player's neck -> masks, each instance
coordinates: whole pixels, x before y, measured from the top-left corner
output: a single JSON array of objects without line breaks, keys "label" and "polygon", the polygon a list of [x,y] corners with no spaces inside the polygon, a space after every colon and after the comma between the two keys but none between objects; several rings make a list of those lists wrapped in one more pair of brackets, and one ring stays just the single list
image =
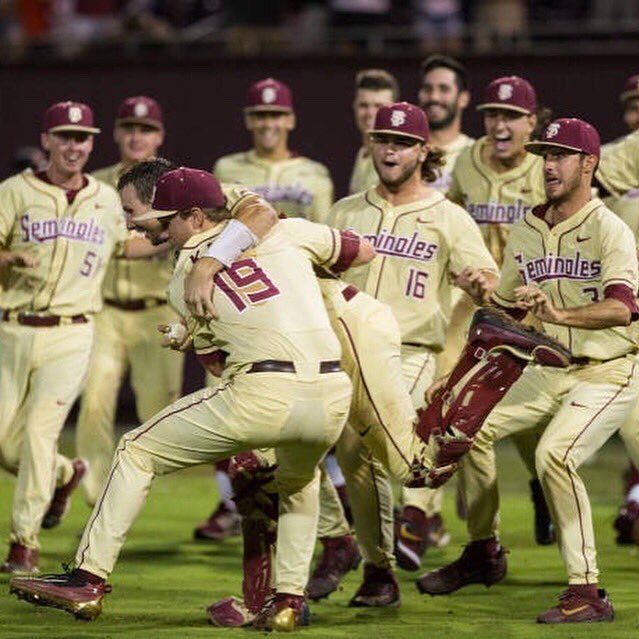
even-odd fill
[{"label": "player's neck", "polygon": [[547,211],[546,216],[547,221],[554,226],[570,218],[578,213],[592,199],[590,186],[583,185],[567,199],[563,201],[551,203]]},{"label": "player's neck", "polygon": [[429,144],[441,148],[447,147],[450,144],[461,134],[461,121],[456,119],[451,125],[442,129],[435,130],[431,128],[429,135]]},{"label": "player's neck", "polygon": [[66,190],[72,190],[76,191],[81,189],[84,185],[84,181],[82,172],[69,174],[58,171],[55,167],[50,165],[46,170],[46,174],[50,182],[54,185]]},{"label": "player's neck", "polygon": [[276,162],[288,159],[293,155],[287,146],[278,146],[273,149],[266,149],[256,146],[253,149],[257,157],[272,162]]},{"label": "player's neck", "polygon": [[380,182],[376,188],[378,195],[395,207],[426,199],[433,195],[436,191],[431,187],[426,185],[421,178],[421,171],[416,171],[407,181],[396,187],[387,185]]}]

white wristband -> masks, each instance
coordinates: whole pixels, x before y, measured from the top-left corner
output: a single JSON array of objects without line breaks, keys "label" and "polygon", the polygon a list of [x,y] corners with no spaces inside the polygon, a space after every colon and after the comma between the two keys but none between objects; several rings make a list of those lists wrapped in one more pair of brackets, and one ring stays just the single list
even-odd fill
[{"label": "white wristband", "polygon": [[214,258],[227,267],[238,258],[240,254],[257,244],[258,238],[248,227],[241,222],[232,218],[226,227],[212,245],[206,251],[205,256]]}]

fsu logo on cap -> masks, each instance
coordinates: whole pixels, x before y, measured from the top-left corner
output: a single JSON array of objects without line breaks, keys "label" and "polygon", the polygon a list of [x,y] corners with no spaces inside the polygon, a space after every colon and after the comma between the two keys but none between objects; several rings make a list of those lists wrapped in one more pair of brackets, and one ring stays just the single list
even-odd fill
[{"label": "fsu logo on cap", "polygon": [[268,104],[275,102],[277,95],[276,88],[269,86],[263,88],[261,94],[261,98],[263,103]]},{"label": "fsu logo on cap", "polygon": [[558,133],[560,129],[560,124],[556,122],[552,122],[554,123],[549,124],[546,130],[545,134],[545,138],[548,139],[556,136]]},{"label": "fsu logo on cap", "polygon": [[147,104],[143,102],[137,102],[134,106],[133,112],[136,117],[146,117],[149,110]]},{"label": "fsu logo on cap", "polygon": [[391,114],[390,122],[392,126],[397,127],[402,126],[406,121],[406,112],[399,110],[393,110]]},{"label": "fsu logo on cap", "polygon": [[513,85],[506,83],[500,85],[498,89],[498,98],[501,100],[506,100],[510,99],[513,95]]},{"label": "fsu logo on cap", "polygon": [[76,106],[71,106],[68,110],[68,118],[69,122],[74,124],[80,122],[82,119],[82,111],[80,107]]}]

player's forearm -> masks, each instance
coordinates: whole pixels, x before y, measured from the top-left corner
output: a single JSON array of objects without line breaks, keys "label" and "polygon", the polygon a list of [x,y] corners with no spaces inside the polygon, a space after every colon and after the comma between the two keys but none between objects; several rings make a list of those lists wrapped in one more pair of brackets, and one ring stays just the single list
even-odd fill
[{"label": "player's forearm", "polygon": [[235,218],[246,226],[256,237],[260,239],[264,237],[276,223],[278,219],[278,214],[268,203],[261,198],[247,198],[247,202],[242,205],[236,215]]},{"label": "player's forearm", "polygon": [[605,299],[602,301],[584,306],[558,310],[558,320],[552,323],[576,328],[593,330],[604,329],[619,326],[626,326],[630,324],[632,317],[630,309],[622,302],[616,299]]},{"label": "player's forearm", "polygon": [[149,258],[164,253],[169,249],[170,245],[168,242],[163,243],[158,245],[154,245],[145,238],[141,237],[134,237],[129,239],[125,242],[123,255],[121,256],[127,259],[138,259]]}]

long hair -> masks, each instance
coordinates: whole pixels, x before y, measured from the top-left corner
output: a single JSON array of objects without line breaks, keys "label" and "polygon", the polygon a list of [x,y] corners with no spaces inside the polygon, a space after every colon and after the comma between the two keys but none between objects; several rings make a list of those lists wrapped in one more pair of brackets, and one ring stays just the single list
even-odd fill
[{"label": "long hair", "polygon": [[429,151],[426,159],[422,165],[421,170],[422,179],[427,182],[435,182],[440,177],[442,168],[445,164],[445,151],[436,147],[432,147]]}]

